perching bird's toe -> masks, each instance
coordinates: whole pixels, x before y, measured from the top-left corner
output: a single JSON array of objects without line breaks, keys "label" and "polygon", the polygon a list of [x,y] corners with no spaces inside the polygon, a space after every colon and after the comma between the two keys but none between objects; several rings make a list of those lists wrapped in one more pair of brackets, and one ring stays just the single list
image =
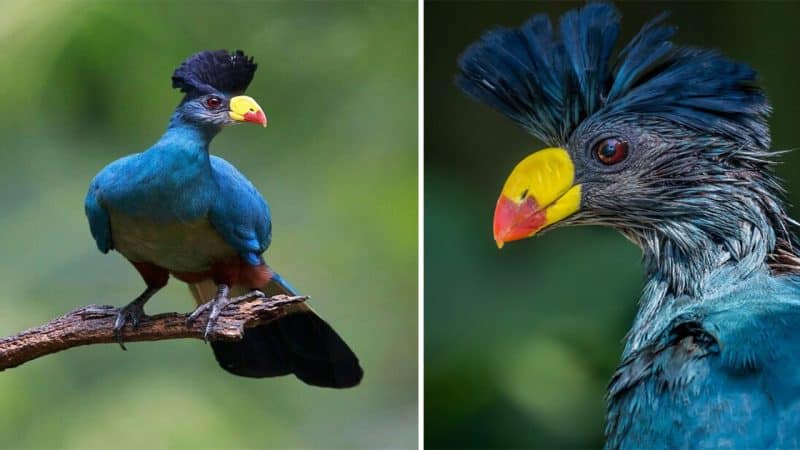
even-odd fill
[{"label": "perching bird's toe", "polygon": [[85,312],[94,316],[108,317],[113,315],[115,318],[113,329],[116,340],[123,350],[127,350],[123,342],[122,331],[126,323],[131,322],[133,329],[137,328],[142,318],[147,317],[143,310],[144,304],[161,288],[152,287],[148,287],[142,294],[125,306],[120,308],[108,307],[87,309]]},{"label": "perching bird's toe", "polygon": [[244,301],[259,299],[263,299],[267,298],[266,294],[260,290],[255,289],[245,294],[240,296],[230,299],[230,303],[238,303]]},{"label": "perching bird's toe", "polygon": [[210,310],[204,333],[204,340],[208,343],[208,337],[212,330],[222,310],[233,301],[228,297],[230,289],[226,284],[220,284],[214,298],[207,302],[198,306],[190,315],[187,319],[187,326],[194,322],[197,318],[207,310]]},{"label": "perching bird's toe", "polygon": [[208,343],[208,337],[212,332],[218,318],[221,313],[228,305],[250,300],[261,298],[266,298],[266,296],[262,291],[255,289],[243,295],[231,298],[228,296],[230,289],[226,284],[219,285],[217,293],[213,299],[205,303],[198,306],[190,315],[187,319],[187,326],[193,322],[206,311],[210,309],[204,333],[204,340]]},{"label": "perching bird's toe", "polygon": [[137,328],[142,317],[146,317],[143,308],[143,304],[136,301],[134,301],[129,304],[117,310],[115,322],[113,327],[116,339],[118,343],[123,350],[127,350],[123,342],[122,331],[126,323],[130,322],[133,328]]},{"label": "perching bird's toe", "polygon": [[214,300],[212,300],[205,303],[201,304],[187,317],[186,322],[187,326],[189,326],[201,315],[210,308]]}]

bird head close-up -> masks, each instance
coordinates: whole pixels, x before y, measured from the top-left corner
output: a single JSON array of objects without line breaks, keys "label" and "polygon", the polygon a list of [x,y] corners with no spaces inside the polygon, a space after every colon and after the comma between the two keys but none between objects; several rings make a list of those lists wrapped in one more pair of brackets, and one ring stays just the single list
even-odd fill
[{"label": "bird head close-up", "polygon": [[[665,13],[646,23],[631,41],[615,52],[620,29],[620,14],[612,5],[593,3],[564,14],[556,32],[547,16],[537,14],[519,28],[502,28],[490,32],[464,52],[460,60],[459,86],[470,96],[497,109],[550,147],[530,154],[514,167],[504,184],[494,213],[494,238],[499,248],[508,242],[530,237],[550,227],[569,225],[606,225],[617,229],[655,258],[667,258],[679,265],[719,258],[720,247],[728,259],[739,260],[755,251],[769,257],[777,269],[789,259],[797,266],[788,219],[780,201],[781,188],[770,170],[777,152],[771,152],[767,119],[771,109],[754,70],[713,50],[679,46],[670,41],[677,29],[665,23]],[[693,290],[689,275],[677,269],[671,270],[669,283],[676,294]]]},{"label": "bird head close-up", "polygon": [[[773,168],[784,151],[773,149],[768,122],[772,109],[755,69],[716,50],[676,43],[677,29],[662,12],[647,20],[629,40],[621,40],[621,12],[611,4],[591,2],[562,14],[555,25],[545,13],[532,16],[519,27],[492,29],[465,50],[459,58],[456,83],[468,96],[499,111],[544,144],[545,148],[529,153],[509,171],[494,208],[493,237],[498,247],[567,225],[599,225],[613,228],[642,249],[645,281],[619,364],[606,391],[606,448],[734,448],[798,447],[796,373],[783,367],[796,367],[797,321],[800,316],[800,242],[784,201],[785,191]],[[750,423],[772,424],[741,433]],[[591,290],[609,289],[603,278]],[[611,254],[599,259],[611,269]]]},{"label": "bird head close-up", "polygon": [[240,50],[230,53],[225,50],[199,52],[186,59],[175,72],[172,78],[173,87],[181,90],[185,96],[175,113],[174,120],[195,125],[215,133],[223,127],[246,122],[257,124],[266,127],[268,122],[264,111],[254,99],[243,94],[252,80],[257,66],[252,57],[248,57]]}]

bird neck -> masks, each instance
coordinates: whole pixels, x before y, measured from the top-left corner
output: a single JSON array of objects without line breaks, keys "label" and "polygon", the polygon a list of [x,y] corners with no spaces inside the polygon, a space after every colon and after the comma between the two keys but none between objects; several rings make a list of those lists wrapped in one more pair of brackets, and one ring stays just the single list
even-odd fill
[{"label": "bird neck", "polygon": [[152,146],[148,153],[159,162],[155,165],[162,171],[169,173],[168,179],[181,178],[175,183],[184,179],[191,180],[200,177],[205,177],[211,169],[210,163],[209,144],[217,132],[184,120],[177,112],[172,117],[167,129],[156,144]]},{"label": "bird neck", "polygon": [[789,230],[794,222],[787,216],[777,195],[764,195],[766,191],[750,190],[745,187],[725,186],[731,195],[729,202],[710,202],[690,215],[694,219],[679,221],[665,221],[646,230],[622,229],[623,234],[642,248],[646,279],[637,314],[627,339],[625,355],[651,342],[679,314],[687,308],[704,302],[722,286],[746,286],[746,281],[754,276],[790,274],[800,274],[800,255],[795,237]]},{"label": "bird neck", "polygon": [[219,127],[204,126],[188,120],[177,110],[171,117],[166,131],[160,140],[166,140],[184,147],[189,147],[208,152],[208,147],[211,141],[216,135],[220,131]]}]

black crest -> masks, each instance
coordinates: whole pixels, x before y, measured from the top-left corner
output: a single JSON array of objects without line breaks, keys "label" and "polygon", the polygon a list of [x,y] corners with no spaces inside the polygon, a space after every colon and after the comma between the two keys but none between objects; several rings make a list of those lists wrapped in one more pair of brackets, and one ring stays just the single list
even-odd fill
[{"label": "black crest", "polygon": [[190,98],[215,92],[220,92],[233,95],[242,95],[252,80],[257,66],[252,57],[246,56],[243,51],[237,50],[232,54],[225,50],[199,52],[186,59],[175,71],[172,77],[173,88],[178,88]]}]

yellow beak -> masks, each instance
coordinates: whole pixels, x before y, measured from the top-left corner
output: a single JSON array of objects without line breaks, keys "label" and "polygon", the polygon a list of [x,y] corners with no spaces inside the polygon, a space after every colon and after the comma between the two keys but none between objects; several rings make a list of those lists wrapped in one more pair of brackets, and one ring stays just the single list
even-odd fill
[{"label": "yellow beak", "polygon": [[230,99],[230,110],[229,114],[232,119],[237,121],[257,123],[265,127],[267,126],[267,119],[262,109],[254,99],[248,96],[237,96]]},{"label": "yellow beak", "polygon": [[581,184],[574,184],[574,165],[567,151],[561,148],[547,148],[529,155],[516,166],[506,181],[496,206],[493,228],[495,240],[499,249],[507,242],[523,239],[534,235],[538,231],[571,215],[579,210],[581,195]]}]

